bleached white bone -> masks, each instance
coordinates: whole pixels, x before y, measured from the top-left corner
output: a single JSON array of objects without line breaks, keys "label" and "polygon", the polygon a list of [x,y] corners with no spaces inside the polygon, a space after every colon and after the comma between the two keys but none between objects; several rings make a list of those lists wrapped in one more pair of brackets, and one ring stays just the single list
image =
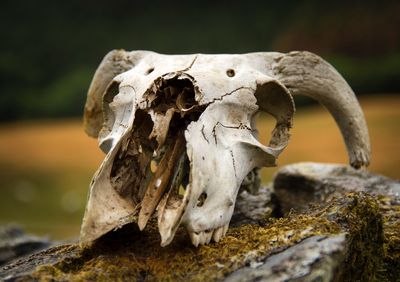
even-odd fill
[{"label": "bleached white bone", "polygon": [[[272,52],[235,55],[164,55],[146,51],[125,52],[121,49],[109,53],[103,60],[96,72],[89,90],[85,110],[85,129],[88,134],[98,138],[100,147],[108,154],[93,178],[81,231],[80,239],[82,243],[93,241],[107,232],[130,222],[136,222],[142,230],[153,215],[157,214],[162,246],[169,245],[179,225],[184,224],[194,245],[209,243],[211,239],[218,241],[226,234],[233,211],[238,191],[247,175],[260,167],[274,166],[276,159],[288,144],[294,111],[292,95],[308,95],[323,104],[333,115],[340,128],[348,150],[350,162],[354,167],[368,166],[370,149],[368,133],[363,113],[352,90],[333,67],[319,57],[309,52],[293,52],[286,54]],[[265,111],[277,120],[268,147],[258,141],[254,121],[258,111]]]}]

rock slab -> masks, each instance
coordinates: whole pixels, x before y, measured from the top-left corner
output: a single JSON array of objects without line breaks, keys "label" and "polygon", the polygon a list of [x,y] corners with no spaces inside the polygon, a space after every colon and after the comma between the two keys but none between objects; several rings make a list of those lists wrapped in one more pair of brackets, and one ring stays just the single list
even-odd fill
[{"label": "rock slab", "polygon": [[[274,190],[270,188],[258,191],[259,197],[243,192],[237,204],[235,224],[220,242],[197,248],[192,246],[184,229],[178,230],[176,238],[170,246],[163,248],[159,246],[160,240],[155,223],[141,233],[135,225],[128,225],[116,232],[109,233],[92,245],[82,247],[75,243],[61,245],[28,255],[1,267],[0,278],[5,281],[28,281],[32,280],[55,281],[112,281],[116,280],[127,281],[373,281],[397,281],[400,276],[400,240],[399,235],[400,225],[399,182],[364,171],[356,171],[346,166],[309,163],[302,163],[282,168],[274,178]],[[283,213],[283,217],[267,217]],[[275,203],[265,203],[273,198]]]}]

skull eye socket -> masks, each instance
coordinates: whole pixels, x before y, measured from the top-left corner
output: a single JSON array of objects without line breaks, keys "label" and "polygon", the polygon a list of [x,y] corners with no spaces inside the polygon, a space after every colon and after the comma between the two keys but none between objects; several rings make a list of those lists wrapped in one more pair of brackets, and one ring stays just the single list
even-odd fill
[{"label": "skull eye socket", "polygon": [[114,112],[113,114],[110,107],[110,103],[113,102],[114,98],[119,92],[119,83],[113,81],[107,88],[104,94],[103,99],[103,111],[105,114],[104,119],[105,117],[105,123],[112,126],[114,122]]},{"label": "skull eye socket", "polygon": [[290,136],[289,131],[292,125],[292,120],[295,109],[294,106],[293,99],[289,91],[283,85],[276,81],[270,81],[258,86],[255,94],[260,111],[267,113],[274,117],[276,121],[275,127],[272,132],[272,136],[268,146],[277,148],[281,148],[286,146]]},{"label": "skull eye socket", "polygon": [[276,121],[274,117],[268,113],[264,111],[258,111],[252,118],[251,124],[252,132],[253,136],[261,143],[265,146],[268,146],[270,142],[271,136],[272,133],[275,126]]},{"label": "skull eye socket", "polygon": [[[112,130],[115,120],[115,115],[114,111],[110,105],[118,94],[119,92],[119,83],[114,81],[112,81],[108,86],[103,95],[103,105],[102,103],[103,111],[103,127],[102,129],[99,133],[99,137],[102,138],[108,135]],[[107,153],[111,147],[111,143],[109,144],[103,140],[103,144],[100,144],[100,148],[104,151],[103,152]]]}]

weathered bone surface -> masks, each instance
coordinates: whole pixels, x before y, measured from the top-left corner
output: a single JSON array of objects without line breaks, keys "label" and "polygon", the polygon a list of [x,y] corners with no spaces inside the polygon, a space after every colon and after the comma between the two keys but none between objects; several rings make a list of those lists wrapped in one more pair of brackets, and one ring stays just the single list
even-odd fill
[{"label": "weathered bone surface", "polygon": [[[151,217],[157,215],[162,246],[169,245],[180,223],[185,226],[194,245],[205,244],[213,240],[218,242],[227,231],[234,207],[239,188],[257,186],[257,170],[261,167],[275,166],[275,160],[288,144],[294,111],[292,95],[297,94],[307,95],[319,101],[333,114],[340,128],[347,147],[351,164],[355,167],[367,166],[369,162],[369,139],[363,113],[352,90],[334,68],[317,56],[308,52],[274,53],[252,53],[240,55],[164,55],[146,51],[129,52],[119,50],[111,52],[104,58],[95,75],[89,90],[85,111],[85,126],[87,134],[98,138],[100,147],[107,155],[93,179],[81,231],[81,243],[91,242],[106,233],[127,223],[136,222],[142,231]],[[277,120],[268,146],[258,142],[255,118],[259,111],[265,111]]]}]

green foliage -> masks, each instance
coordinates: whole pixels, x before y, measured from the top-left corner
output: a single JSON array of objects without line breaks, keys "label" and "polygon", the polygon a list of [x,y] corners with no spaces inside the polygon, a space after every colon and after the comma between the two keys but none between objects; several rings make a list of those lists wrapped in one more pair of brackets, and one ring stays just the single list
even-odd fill
[{"label": "green foliage", "polygon": [[336,55],[327,58],[330,63],[340,70],[344,78],[351,82],[351,86],[358,92],[367,93],[378,93],[384,91],[399,91],[398,80],[400,73],[400,52],[383,54],[377,57],[367,58],[357,58],[340,55]]},{"label": "green foliage", "polygon": [[32,116],[39,115],[55,117],[61,117],[71,115],[78,116],[82,114],[86,94],[85,89],[92,76],[92,70],[85,67],[77,67],[76,69],[66,74],[56,81],[52,82],[42,90],[44,91],[36,96],[30,95],[26,97],[28,103],[22,103],[23,109],[23,113],[31,113]]}]

